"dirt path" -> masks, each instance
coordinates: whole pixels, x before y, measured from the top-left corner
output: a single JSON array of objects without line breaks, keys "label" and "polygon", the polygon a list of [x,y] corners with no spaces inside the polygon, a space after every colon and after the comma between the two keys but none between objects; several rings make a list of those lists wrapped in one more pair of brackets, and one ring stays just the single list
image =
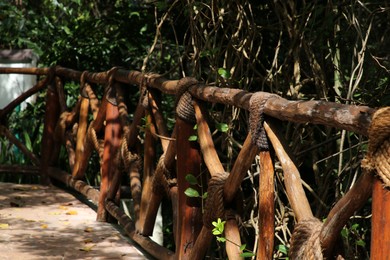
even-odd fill
[{"label": "dirt path", "polygon": [[92,259],[96,260],[111,259],[147,259],[117,231],[111,224],[95,222],[96,214],[91,208],[77,200],[74,196],[54,187],[48,187],[37,185],[22,185],[7,183],[0,183],[0,260],[65,259]]}]

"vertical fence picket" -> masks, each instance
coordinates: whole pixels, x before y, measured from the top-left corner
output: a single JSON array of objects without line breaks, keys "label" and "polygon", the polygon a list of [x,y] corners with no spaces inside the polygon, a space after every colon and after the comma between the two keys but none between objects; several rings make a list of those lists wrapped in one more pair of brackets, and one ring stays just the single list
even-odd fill
[{"label": "vertical fence picket", "polygon": [[46,99],[46,104],[44,122],[44,127],[41,148],[41,184],[50,184],[48,169],[57,158],[55,158],[58,154],[59,151],[55,151],[55,143],[54,134],[56,125],[60,114],[59,99],[58,95],[55,89],[54,82],[49,82],[47,90]]},{"label": "vertical fence picket", "polygon": [[377,178],[375,178],[373,187],[372,202],[372,220],[371,243],[371,259],[390,259],[390,230],[387,226],[390,222],[390,192],[389,188],[383,187],[383,182]]},{"label": "vertical fence picket", "polygon": [[199,198],[191,198],[186,196],[185,191],[190,186],[185,177],[188,173],[196,176],[200,176],[200,168],[201,160],[198,143],[194,141],[189,141],[190,136],[195,135],[194,124],[189,123],[177,117],[176,121],[177,133],[176,143],[177,147],[177,171],[178,193],[178,209],[176,239],[176,257],[179,259],[189,259],[190,253],[202,226],[202,213],[201,202]]},{"label": "vertical fence picket", "polygon": [[274,230],[275,222],[274,215],[275,217],[274,207],[275,209],[274,200],[275,197],[274,192],[274,170],[273,161],[271,157],[271,153],[268,151],[260,151],[260,162],[259,185],[259,208],[258,213],[259,221],[259,239],[257,253],[257,260],[272,259],[273,254],[274,242]]},{"label": "vertical fence picket", "polygon": [[140,217],[136,225],[137,229],[142,235],[147,236],[151,236],[154,228],[155,219],[146,218],[146,213],[148,212],[148,208],[152,207],[157,212],[158,207],[157,203],[160,204],[155,200],[151,200],[152,194],[152,181],[155,168],[156,156],[156,152],[155,148],[156,144],[155,138],[152,134],[155,130],[151,115],[147,111],[146,118],[144,146],[144,168],[142,189],[142,193],[140,209]]},{"label": "vertical fence picket", "polygon": [[103,162],[101,168],[101,177],[100,194],[98,206],[97,217],[98,221],[108,221],[108,214],[105,208],[105,201],[107,197],[107,193],[109,188],[112,184],[112,179],[116,169],[117,165],[117,152],[120,146],[121,136],[121,126],[120,124],[118,107],[108,103],[106,113],[106,125],[105,130],[104,141]]}]

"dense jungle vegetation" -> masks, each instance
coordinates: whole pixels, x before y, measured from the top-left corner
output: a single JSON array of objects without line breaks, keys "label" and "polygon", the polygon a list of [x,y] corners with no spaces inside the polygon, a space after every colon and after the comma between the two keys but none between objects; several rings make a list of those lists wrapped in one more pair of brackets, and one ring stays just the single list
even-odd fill
[{"label": "dense jungle vegetation", "polygon": [[[218,86],[275,93],[290,100],[320,100],[377,107],[390,105],[390,4],[386,1],[331,0],[319,1],[276,0],[272,1],[238,0],[229,1],[217,0],[196,1],[192,0],[117,0],[113,1],[103,0],[84,1],[80,0],[0,0],[0,49],[31,48],[40,56],[39,66],[59,65],[79,70],[104,71],[114,66],[159,73],[170,79],[192,76],[205,83]],[[285,136],[295,156],[313,211],[318,218],[323,219],[331,207],[354,183],[361,173],[360,162],[367,147],[367,139],[357,134],[318,125],[282,123]],[[228,170],[234,160],[247,132],[248,113],[237,108],[214,105],[209,107],[216,126],[215,144]],[[370,202],[352,217],[341,233],[347,259],[369,259],[370,231]],[[276,228],[275,259],[286,259],[294,218],[284,192],[283,175],[280,165],[276,163]],[[36,104],[21,112],[13,114],[9,122],[31,149],[39,153],[42,128],[36,130],[33,126],[41,125],[44,111],[44,99],[42,94]],[[242,186],[244,200],[241,230],[249,240],[243,242],[252,248],[256,242],[258,169],[255,163]],[[15,156],[14,148],[2,139],[0,159],[2,163],[25,163],[25,159]],[[80,86],[69,81],[66,86],[67,93],[71,94],[67,101],[69,106],[75,103]],[[94,185],[98,184],[99,165],[97,161],[90,164],[88,181]],[[166,245],[170,243],[171,229],[166,225]],[[166,99],[163,104],[168,108],[173,107],[174,99]],[[135,92],[130,99],[134,106],[138,99]],[[173,112],[166,114],[168,121],[174,122]],[[219,251],[218,256],[223,258],[223,250]]]}]

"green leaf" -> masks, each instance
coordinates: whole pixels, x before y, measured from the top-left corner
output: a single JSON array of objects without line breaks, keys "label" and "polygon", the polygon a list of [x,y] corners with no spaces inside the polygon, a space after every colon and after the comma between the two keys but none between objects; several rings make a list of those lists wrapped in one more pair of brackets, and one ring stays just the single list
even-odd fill
[{"label": "green leaf", "polygon": [[195,176],[191,174],[187,174],[185,177],[186,181],[190,184],[193,185],[197,185],[198,183],[198,182]]},{"label": "green leaf", "polygon": [[204,192],[206,193],[203,193],[202,197],[201,195],[202,199],[206,199],[208,195],[208,192]]},{"label": "green leaf", "polygon": [[198,138],[197,135],[192,135],[187,139],[190,141],[197,141]]},{"label": "green leaf", "polygon": [[359,224],[356,223],[351,226],[351,230],[355,230],[355,231],[359,228]]},{"label": "green leaf", "polygon": [[229,129],[228,125],[225,123],[217,123],[216,126],[217,130],[224,133],[228,131]]},{"label": "green leaf", "polygon": [[244,251],[246,247],[246,244],[244,244],[240,246],[240,251]]},{"label": "green leaf", "polygon": [[198,128],[198,125],[196,123],[193,128],[195,130],[199,129]]},{"label": "green leaf", "polygon": [[345,228],[343,228],[341,232],[342,237],[347,238],[348,236],[348,230]]},{"label": "green leaf", "polygon": [[148,27],[146,23],[142,28],[141,28],[139,33],[142,35],[147,31],[147,27]]},{"label": "green leaf", "polygon": [[216,236],[223,234],[220,232],[221,231],[216,228],[215,227],[212,231],[213,235],[217,235]]},{"label": "green leaf", "polygon": [[356,244],[357,245],[363,247],[367,246],[366,245],[366,243],[361,239],[357,241]]},{"label": "green leaf", "polygon": [[223,68],[219,68],[218,70],[218,74],[223,78],[225,79],[229,79],[231,76],[230,72]]},{"label": "green leaf", "polygon": [[244,252],[240,254],[240,257],[247,258],[248,257],[252,257],[256,255],[252,252]]},{"label": "green leaf", "polygon": [[217,237],[217,241],[222,242],[226,242],[226,238],[222,237]]},{"label": "green leaf", "polygon": [[277,250],[286,255],[288,254],[288,248],[284,245],[278,245],[277,248]]},{"label": "green leaf", "polygon": [[184,192],[186,196],[191,197],[200,197],[199,192],[196,190],[192,188],[187,188]]},{"label": "green leaf", "polygon": [[27,132],[25,131],[22,133],[24,134],[24,138],[26,143],[26,146],[28,150],[32,151],[32,145],[31,140]]}]

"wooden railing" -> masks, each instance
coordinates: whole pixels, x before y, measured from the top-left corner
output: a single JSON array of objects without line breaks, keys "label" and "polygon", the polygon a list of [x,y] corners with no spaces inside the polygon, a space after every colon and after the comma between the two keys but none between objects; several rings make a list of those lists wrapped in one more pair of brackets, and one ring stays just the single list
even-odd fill
[{"label": "wooden railing", "polygon": [[[390,205],[389,184],[386,173],[390,164],[387,155],[389,128],[387,108],[378,110],[368,107],[320,101],[289,101],[274,94],[262,92],[250,93],[239,89],[221,88],[204,85],[193,78],[185,78],[178,80],[168,80],[156,74],[149,74],[117,68],[101,73],[81,72],[61,67],[47,68],[0,68],[0,73],[32,74],[45,76],[38,84],[13,101],[0,112],[0,118],[3,123],[12,110],[25,99],[39,91],[47,88],[43,139],[40,156],[33,154],[13,135],[6,125],[1,125],[1,133],[19,148],[38,168],[18,167],[20,171],[36,173],[38,169],[44,183],[49,183],[51,178],[59,180],[83,194],[98,205],[97,221],[118,221],[130,237],[149,253],[159,259],[203,259],[213,238],[211,223],[219,218],[226,220],[224,237],[233,243],[226,243],[226,251],[229,259],[239,259],[241,239],[232,201],[238,199],[236,195],[247,171],[258,154],[260,159],[259,206],[259,234],[257,252],[257,259],[272,259],[274,244],[274,176],[273,149],[283,169],[286,193],[297,222],[292,238],[290,252],[291,258],[321,257],[334,258],[338,253],[335,249],[335,244],[343,227],[352,214],[364,205],[372,194],[372,226],[371,259],[386,259],[390,253]],[[314,217],[302,186],[299,172],[286,145],[276,120],[324,125],[355,132],[370,137],[369,149],[362,163],[363,173],[355,184],[331,209],[324,223]],[[249,132],[229,174],[227,173],[216,151],[207,121],[208,111],[206,106],[208,102],[234,106],[250,112]],[[171,251],[153,242],[149,237],[152,233],[158,208],[165,195],[171,200],[176,251]],[[132,220],[118,206],[119,192],[123,173],[129,175],[135,216]],[[94,149],[99,153],[101,164],[101,182],[99,191],[83,182],[90,157]],[[159,93],[176,96],[176,121],[172,133],[168,131],[159,99]],[[63,84],[65,80],[80,81],[80,96],[75,106],[69,109],[66,105]],[[201,198],[192,198],[185,195],[186,189],[190,187],[202,193],[198,186],[185,179],[188,172],[197,177],[199,182],[207,183],[208,195],[204,205]],[[140,87],[140,97],[130,123],[125,94],[126,88]],[[71,173],[55,168],[61,144],[67,149]],[[99,101],[92,84],[104,85],[104,93]],[[142,148],[138,136],[142,123],[144,132]],[[205,165],[209,174],[201,174],[201,164]],[[3,164],[0,171],[9,172],[11,167]],[[188,140],[196,133],[197,141]],[[158,149],[162,150],[162,155],[158,158]],[[139,164],[142,155],[143,167]],[[161,146],[157,148],[157,139]],[[375,177],[376,172],[381,178]]]}]

